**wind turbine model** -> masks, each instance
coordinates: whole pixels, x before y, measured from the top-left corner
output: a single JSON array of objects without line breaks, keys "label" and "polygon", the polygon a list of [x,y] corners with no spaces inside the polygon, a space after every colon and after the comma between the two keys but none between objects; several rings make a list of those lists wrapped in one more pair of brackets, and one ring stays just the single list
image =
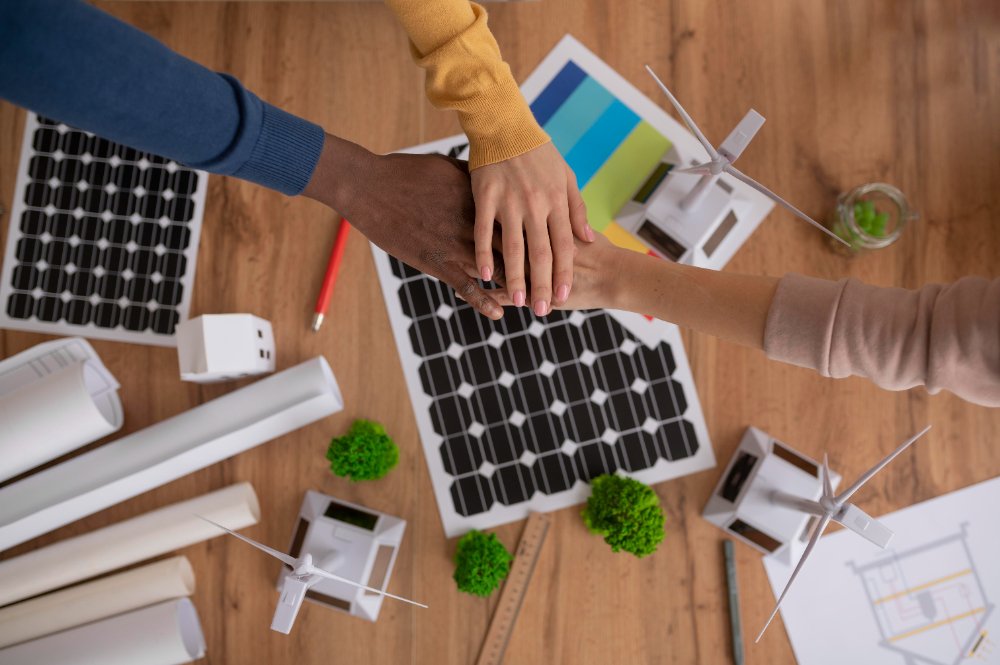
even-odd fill
[{"label": "wind turbine model", "polygon": [[842,493],[835,495],[831,483],[831,475],[826,454],[821,469],[823,492],[818,502],[777,492],[774,501],[819,517],[819,521],[810,540],[777,601],[775,607],[755,641],[759,641],[777,613],[792,584],[826,528],[831,521],[835,521],[884,549],[889,543],[894,535],[892,531],[853,504],[847,502],[864,484],[930,429],[930,425],[920,432],[902,443],[891,453],[866,472]]},{"label": "wind turbine model", "polygon": [[753,427],[748,429],[702,514],[705,518],[756,549],[792,565],[811,526],[812,533],[767,622],[755,640],[759,641],[777,613],[792,584],[830,522],[835,521],[884,549],[893,537],[892,531],[848,501],[866,482],[929,430],[930,426],[904,442],[840,494],[833,494],[840,477],[831,472],[825,455],[821,465]]},{"label": "wind turbine model", "polygon": [[687,127],[708,154],[709,161],[683,167],[677,161],[686,161],[673,148],[654,169],[632,198],[621,209],[616,217],[619,225],[637,236],[665,258],[697,266],[719,269],[756,228],[766,212],[763,202],[749,199],[746,192],[719,178],[725,173],[787,209],[795,215],[843,244],[848,243],[781,197],[737,169],[733,165],[765,122],[765,118],[752,108],[716,150],[670,91],[647,64],[646,69],[664,93]]},{"label": "wind turbine model", "polygon": [[[336,569],[343,565],[346,558],[343,553],[335,550],[329,551],[320,561],[323,569],[314,564],[313,555],[307,552],[296,558],[271,548],[198,515],[203,520],[279,560],[292,570],[284,576],[281,592],[272,622],[271,629],[285,634],[289,633],[300,607],[310,589],[325,580],[330,580],[365,591],[367,596],[388,597],[425,608],[427,605],[401,597],[330,572],[324,568]],[[338,599],[325,596],[326,601],[335,601]]]}]

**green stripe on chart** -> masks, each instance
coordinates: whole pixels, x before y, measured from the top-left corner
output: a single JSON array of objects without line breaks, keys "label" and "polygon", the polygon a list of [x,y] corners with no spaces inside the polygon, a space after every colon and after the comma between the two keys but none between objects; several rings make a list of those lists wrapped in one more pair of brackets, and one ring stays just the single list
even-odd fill
[{"label": "green stripe on chart", "polygon": [[671,146],[671,142],[645,121],[641,121],[631,132],[583,189],[582,195],[586,204],[589,222],[595,230],[602,231],[612,222],[621,208],[643,183]]}]

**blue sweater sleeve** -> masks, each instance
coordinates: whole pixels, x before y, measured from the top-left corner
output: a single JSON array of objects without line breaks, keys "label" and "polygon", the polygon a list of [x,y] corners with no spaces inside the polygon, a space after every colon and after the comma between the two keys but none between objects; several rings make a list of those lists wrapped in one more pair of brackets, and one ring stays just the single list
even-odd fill
[{"label": "blue sweater sleeve", "polygon": [[195,168],[248,180],[290,195],[299,194],[309,182],[323,146],[324,132],[320,127],[260,100],[231,76],[215,73],[180,55],[144,33],[79,0],[0,0],[0,97],[38,113],[138,149],[167,157]]}]

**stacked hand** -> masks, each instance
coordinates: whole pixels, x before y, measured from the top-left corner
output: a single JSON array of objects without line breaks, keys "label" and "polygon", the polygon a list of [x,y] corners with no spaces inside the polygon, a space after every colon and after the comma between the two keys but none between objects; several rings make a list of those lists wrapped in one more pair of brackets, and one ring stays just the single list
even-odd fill
[{"label": "stacked hand", "polygon": [[[602,235],[596,233],[593,242],[576,242],[573,249],[573,257],[575,277],[574,288],[566,300],[554,305],[554,309],[592,309],[614,307],[619,304],[622,279],[615,278],[621,273],[622,264],[630,257],[627,251],[616,247]],[[506,289],[489,289],[485,293],[503,306],[517,306],[509,293],[509,283]],[[534,288],[534,274],[529,270],[528,281]],[[500,245],[500,238],[494,237],[494,245]]]},{"label": "stacked hand", "polygon": [[[574,176],[550,142],[507,161],[477,169],[470,178],[465,162],[439,155],[374,154],[353,143],[328,134],[316,173],[303,194],[333,207],[380,248],[417,269],[442,280],[485,316],[495,320],[503,317],[502,305],[525,306],[529,285],[534,314],[546,315],[555,307],[598,307],[601,262],[610,260],[611,245],[602,239],[596,243]],[[505,290],[483,290],[476,278],[503,284]],[[576,285],[574,289],[574,257],[583,258],[576,266]],[[526,229],[529,262],[524,261]],[[499,217],[499,229],[493,218]]]},{"label": "stacked hand", "polygon": [[[472,172],[472,186],[476,205],[475,222],[476,272],[485,282],[495,278],[494,249],[494,230],[498,222],[502,231],[501,246],[505,271],[507,302],[519,307],[528,303],[536,315],[543,316],[566,303],[574,283],[574,235],[581,241],[592,242],[594,234],[587,221],[586,210],[573,173],[552,143],[548,142],[514,158],[479,168]],[[532,276],[529,300],[526,276],[529,268]]]},{"label": "stacked hand", "polygon": [[328,205],[350,220],[351,224],[386,252],[417,269],[444,281],[482,314],[494,320],[502,318],[503,311],[498,302],[479,286],[475,278],[477,274],[473,223],[475,212],[469,174],[465,162],[438,155],[418,155],[404,154],[376,155],[355,144],[328,134],[322,154],[313,177],[303,194]]}]

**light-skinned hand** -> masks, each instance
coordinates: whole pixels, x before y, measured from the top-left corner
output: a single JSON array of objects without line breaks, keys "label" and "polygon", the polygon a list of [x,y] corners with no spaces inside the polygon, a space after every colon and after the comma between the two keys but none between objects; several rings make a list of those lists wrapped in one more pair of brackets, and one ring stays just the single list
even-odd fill
[{"label": "light-skinned hand", "polygon": [[[577,185],[575,176],[553,144],[548,142],[514,158],[475,169],[472,173],[472,188],[476,206],[475,221],[476,274],[487,282],[495,277],[493,238],[495,224],[499,223],[502,233],[502,247],[508,301],[518,307],[529,304],[536,315],[543,316],[566,302],[574,286],[574,237],[586,242],[593,241],[595,234],[587,222],[586,208]],[[526,275],[529,268],[533,277],[529,296]]]},{"label": "light-skinned hand", "polygon": [[[574,248],[575,283],[568,297],[564,302],[554,305],[553,309],[592,309],[614,307],[616,303],[617,280],[611,279],[610,275],[617,274],[623,261],[627,261],[629,257],[627,250],[623,250],[615,246],[601,234],[594,234],[595,238],[592,242],[576,242]],[[506,289],[489,289],[485,292],[503,306],[516,306],[509,293],[509,282]],[[533,287],[534,274],[532,270],[527,277]]]}]

